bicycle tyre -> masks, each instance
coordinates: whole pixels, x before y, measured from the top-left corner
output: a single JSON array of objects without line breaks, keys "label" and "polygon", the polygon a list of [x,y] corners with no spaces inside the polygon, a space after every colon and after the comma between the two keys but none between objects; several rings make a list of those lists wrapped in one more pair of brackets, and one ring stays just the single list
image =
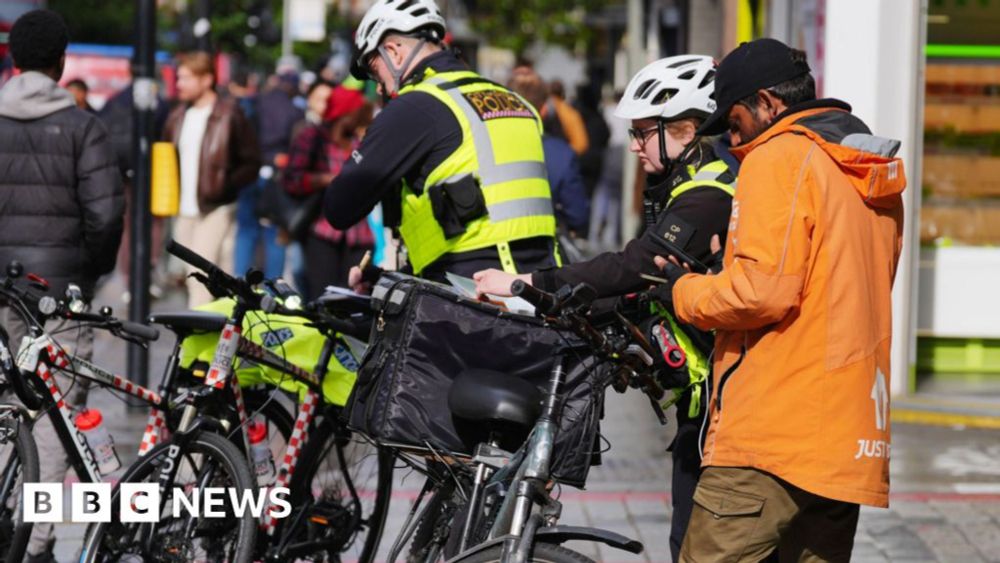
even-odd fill
[{"label": "bicycle tyre", "polygon": [[[195,455],[210,455],[231,477],[233,481],[227,485],[241,491],[257,491],[256,481],[252,476],[244,456],[234,444],[223,436],[210,432],[201,432],[189,440],[180,460]],[[154,524],[131,524],[122,530],[122,524],[117,519],[120,489],[117,483],[112,492],[112,522],[103,522],[90,525],[85,536],[80,558],[81,563],[94,563],[121,559],[122,554],[111,553],[111,542],[121,541],[122,532],[135,536],[135,527],[143,528],[139,535],[156,534],[156,528],[163,524],[162,520]],[[235,563],[251,562],[256,539],[257,521],[248,510],[242,517],[231,519],[237,521],[235,545],[228,560]],[[162,458],[174,442],[170,440],[161,444],[139,459],[123,474],[119,482],[132,483],[145,482],[151,475],[154,480]],[[111,539],[107,536],[117,531],[119,536]],[[114,546],[123,549],[130,546]]]},{"label": "bicycle tyre", "polygon": [[[315,438],[306,442],[289,485],[289,498],[293,510],[317,502],[313,489],[313,483],[331,452],[340,449],[343,456],[346,447],[352,442],[351,437],[336,420],[337,414],[328,412],[316,422],[310,436]],[[352,553],[349,558],[364,562],[373,561],[379,545],[390,501],[392,485],[393,457],[391,450],[381,447],[371,446],[374,451],[376,465],[374,499],[367,515],[361,514],[362,524],[361,529],[351,530],[352,534],[365,533],[359,552],[356,557]],[[329,561],[340,561],[342,552],[332,551],[327,553]],[[290,516],[280,523],[273,538],[283,537],[281,524],[292,521]],[[357,543],[358,538],[356,534],[351,538],[350,545]],[[363,492],[362,496],[369,496],[371,492]]]},{"label": "bicycle tyre", "polygon": [[[532,563],[595,563],[593,559],[574,551],[570,550],[559,545],[536,542],[531,551],[527,560]],[[455,561],[455,563],[501,563],[503,546],[499,545]]]},{"label": "bicycle tyre", "polygon": [[451,515],[445,512],[454,512],[446,507],[446,503],[454,494],[454,485],[449,481],[426,500],[427,505],[423,516],[418,523],[410,542],[410,546],[407,558],[407,563],[425,563],[433,553],[442,552],[447,539],[443,542],[432,543],[436,539],[435,535],[439,527],[443,525],[451,526]]},{"label": "bicycle tyre", "polygon": [[[23,521],[23,496],[16,488],[26,482],[39,482],[39,461],[36,444],[30,431],[30,427],[17,417],[1,419],[0,424],[12,425],[16,436],[10,450],[11,455],[4,464],[4,470],[0,474],[0,479],[7,475],[8,468],[17,472],[21,475],[13,481],[15,491],[0,491],[0,498],[7,498],[9,494],[15,496],[19,501],[12,507],[0,502],[0,563],[22,562],[33,527],[33,523]],[[12,467],[12,463],[17,463],[20,467]],[[5,444],[1,441],[0,446]]]}]

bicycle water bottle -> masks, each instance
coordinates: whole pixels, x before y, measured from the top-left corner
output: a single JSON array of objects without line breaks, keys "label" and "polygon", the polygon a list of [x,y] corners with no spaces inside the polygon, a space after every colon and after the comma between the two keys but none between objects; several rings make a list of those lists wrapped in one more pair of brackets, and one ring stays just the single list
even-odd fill
[{"label": "bicycle water bottle", "polygon": [[271,450],[267,438],[267,424],[264,422],[250,422],[248,426],[248,436],[250,444],[251,455],[257,480],[260,486],[268,486],[272,484],[275,478],[276,473]]},{"label": "bicycle water bottle", "polygon": [[103,419],[101,412],[96,409],[85,409],[75,417],[74,423],[84,436],[98,466],[98,469],[102,476],[106,476],[120,467],[121,463],[117,455],[112,438],[107,429],[102,423]]}]

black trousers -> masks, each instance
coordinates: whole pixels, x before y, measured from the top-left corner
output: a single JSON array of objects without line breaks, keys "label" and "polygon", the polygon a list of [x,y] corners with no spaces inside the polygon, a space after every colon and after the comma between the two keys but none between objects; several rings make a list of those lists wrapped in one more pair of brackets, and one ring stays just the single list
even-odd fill
[{"label": "black trousers", "polygon": [[702,421],[706,410],[704,400],[698,417],[692,418],[688,416],[691,395],[689,391],[676,403],[678,428],[675,438],[670,447],[672,458],[672,473],[671,486],[673,511],[671,520],[670,543],[671,554],[674,561],[678,561],[680,551],[692,512],[694,503],[693,498],[701,472],[701,453],[702,445],[699,438]]}]

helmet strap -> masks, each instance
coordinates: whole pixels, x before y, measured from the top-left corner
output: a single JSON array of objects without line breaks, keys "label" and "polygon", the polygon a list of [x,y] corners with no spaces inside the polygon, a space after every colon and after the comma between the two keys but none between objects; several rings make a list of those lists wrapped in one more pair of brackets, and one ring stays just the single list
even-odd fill
[{"label": "helmet strap", "polygon": [[392,91],[385,87],[387,96],[391,96],[397,94],[401,87],[402,79],[416,57],[422,50],[427,41],[425,38],[420,38],[419,42],[399,67],[395,67],[386,49],[383,45],[378,46],[378,51],[393,78],[394,84]]},{"label": "helmet strap", "polygon": [[679,156],[677,160],[686,163],[689,161],[690,156],[696,148],[699,152],[698,163],[699,166],[703,157],[702,153],[701,138],[697,136],[695,136],[692,141],[688,144]]},{"label": "helmet strap", "polygon": [[658,142],[660,161],[663,168],[662,176],[665,178],[670,176],[673,170],[674,162],[667,157],[666,140],[666,134],[667,134],[665,126],[666,122],[662,119],[657,119]]}]

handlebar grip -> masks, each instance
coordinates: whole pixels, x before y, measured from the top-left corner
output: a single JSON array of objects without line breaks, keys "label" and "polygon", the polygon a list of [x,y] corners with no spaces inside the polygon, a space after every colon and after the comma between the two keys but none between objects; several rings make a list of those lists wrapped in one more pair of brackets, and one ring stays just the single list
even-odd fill
[{"label": "handlebar grip", "polygon": [[159,331],[152,327],[126,320],[121,320],[120,322],[121,330],[131,335],[151,342],[157,340],[159,336]]},{"label": "handlebar grip", "polygon": [[211,273],[215,271],[222,272],[219,268],[208,260],[187,247],[180,244],[174,240],[170,240],[166,248],[167,252],[173,255],[192,266],[206,273]]},{"label": "handlebar grip", "polygon": [[556,300],[554,296],[548,293],[538,289],[522,280],[518,279],[511,284],[511,291],[512,295],[519,297],[530,303],[535,307],[536,311],[542,314],[547,314],[553,311],[556,306]]},{"label": "handlebar grip", "polygon": [[357,335],[358,331],[358,327],[355,323],[334,317],[326,316],[322,322],[337,332],[352,335]]}]

